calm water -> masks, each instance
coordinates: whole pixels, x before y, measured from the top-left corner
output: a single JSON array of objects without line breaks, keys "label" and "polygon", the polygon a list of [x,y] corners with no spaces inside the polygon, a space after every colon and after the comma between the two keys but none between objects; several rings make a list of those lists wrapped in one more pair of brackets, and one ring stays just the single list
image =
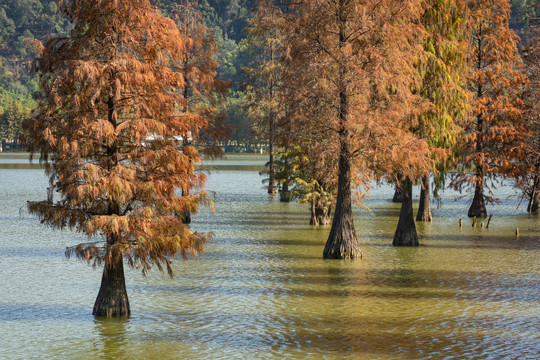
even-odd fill
[{"label": "calm water", "polygon": [[[81,234],[54,231],[42,226],[24,210],[26,201],[44,199],[47,181],[41,169],[12,169],[1,155],[0,160],[0,350],[0,359],[265,359],[270,358],[389,359],[537,359],[540,352],[540,219],[523,214],[525,206],[516,211],[519,200],[510,186],[503,186],[499,193],[503,203],[489,209],[494,215],[491,229],[471,228],[469,218],[459,230],[458,219],[465,216],[469,197],[449,191],[444,192],[440,209],[433,203],[435,222],[417,225],[422,245],[418,248],[394,248],[390,246],[400,207],[391,203],[392,189],[386,186],[375,189],[366,201],[371,211],[357,209],[355,219],[365,258],[355,262],[321,260],[321,255],[329,228],[310,228],[306,205],[274,202],[264,193],[258,171],[211,171],[207,188],[215,192],[216,213],[204,211],[193,219],[192,227],[199,231],[214,231],[215,238],[203,255],[186,263],[180,260],[174,262],[175,278],[171,279],[155,271],[145,278],[132,269],[127,272],[128,289],[133,315],[129,320],[97,320],[90,314],[101,280],[101,269],[94,269],[80,262],[63,258],[64,248],[86,240]],[[215,165],[236,166],[261,166],[265,158],[245,156],[216,161]],[[520,238],[514,237],[515,227],[520,227]]]}]

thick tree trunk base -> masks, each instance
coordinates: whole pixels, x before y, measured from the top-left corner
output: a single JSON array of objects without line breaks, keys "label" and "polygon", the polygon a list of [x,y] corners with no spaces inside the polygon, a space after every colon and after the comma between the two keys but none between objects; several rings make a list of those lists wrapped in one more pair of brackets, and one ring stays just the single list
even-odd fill
[{"label": "thick tree trunk base", "polygon": [[393,246],[401,246],[414,247],[419,246],[419,242],[415,224],[412,203],[412,182],[409,180],[405,180],[402,185],[403,191],[403,198],[398,225],[393,240]]},{"label": "thick tree trunk base", "polygon": [[129,302],[126,289],[123,265],[123,259],[122,254],[118,253],[112,255],[106,259],[101,285],[97,298],[94,305],[93,315],[99,317],[105,317],[109,318],[116,317],[129,317],[131,313]]},{"label": "thick tree trunk base", "polygon": [[362,252],[354,228],[340,228],[339,231],[332,231],[326,244],[323,254],[324,259],[362,259]]},{"label": "thick tree trunk base", "polygon": [[323,259],[362,259],[362,251],[355,231],[351,208],[351,204],[342,204],[343,211],[341,208],[340,210],[339,197],[335,212],[330,233],[323,252]]},{"label": "thick tree trunk base", "polygon": [[420,198],[418,211],[416,219],[417,221],[426,222],[432,222],[432,216],[430,204],[430,181],[429,174],[422,179],[422,186]]},{"label": "thick tree trunk base", "polygon": [[323,225],[327,225],[331,223],[331,209],[329,206],[328,208],[324,207],[313,207],[311,213],[310,225],[317,226]]},{"label": "thick tree trunk base", "polygon": [[483,218],[487,217],[487,212],[485,204],[485,200],[483,195],[483,191],[477,189],[479,188],[477,188],[471,205],[468,212],[468,217],[472,218],[476,217],[479,218]]}]

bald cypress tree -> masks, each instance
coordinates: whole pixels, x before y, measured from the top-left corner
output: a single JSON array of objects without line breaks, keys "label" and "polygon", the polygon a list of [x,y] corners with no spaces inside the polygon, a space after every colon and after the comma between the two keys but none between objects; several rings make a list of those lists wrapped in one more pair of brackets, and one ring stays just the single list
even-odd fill
[{"label": "bald cypress tree", "polygon": [[[468,40],[467,36],[468,12],[466,1],[461,0],[444,0],[433,2],[427,2],[422,21],[426,30],[426,35],[423,40],[424,52],[418,67],[422,80],[422,85],[419,91],[430,105],[420,116],[417,132],[420,136],[425,138],[432,147],[446,150],[445,154],[440,154],[435,160],[439,171],[444,172],[449,157],[453,158],[456,153],[457,140],[459,135],[459,127],[467,116],[468,94],[466,87],[466,65]],[[416,221],[432,221],[430,202],[430,177],[428,173],[423,177],[418,211]]]},{"label": "bald cypress tree", "polygon": [[293,11],[287,20],[287,49],[285,54],[291,75],[286,77],[287,87],[296,91],[295,121],[308,130],[312,141],[325,139],[328,145],[325,152],[333,156],[338,171],[336,204],[331,229],[323,254],[323,258],[340,259],[353,259],[362,257],[352,215],[353,192],[366,183],[376,174],[392,173],[412,181],[430,165],[429,152],[426,141],[419,138],[411,131],[416,125],[419,97],[411,92],[418,85],[418,73],[414,67],[418,55],[416,38],[418,31],[423,31],[419,21],[422,10],[421,1],[400,1],[390,0],[364,1],[348,0],[326,1],[301,0],[290,5]]},{"label": "bald cypress tree", "polygon": [[469,60],[471,69],[468,84],[472,93],[472,118],[464,127],[465,134],[462,149],[462,160],[465,170],[456,176],[453,181],[454,186],[459,187],[469,185],[474,188],[474,197],[468,212],[469,217],[487,217],[486,202],[496,200],[485,191],[490,189],[488,181],[494,179],[498,175],[510,175],[516,172],[516,161],[521,155],[520,143],[527,132],[523,114],[523,102],[520,95],[526,80],[521,59],[517,47],[518,36],[509,28],[510,8],[510,0],[477,0],[469,2],[470,10],[471,47]]},{"label": "bald cypress tree", "polygon": [[52,39],[43,47],[37,63],[40,79],[41,92],[36,116],[25,122],[23,138],[30,152],[40,152],[50,180],[48,200],[29,203],[29,210],[40,217],[43,223],[55,228],[73,228],[88,235],[94,241],[69,248],[65,254],[73,254],[86,261],[104,265],[101,287],[93,309],[93,315],[111,317],[131,315],[125,284],[123,262],[145,273],[154,266],[172,276],[171,259],[179,253],[185,258],[201,251],[206,240],[206,235],[192,232],[182,221],[185,211],[197,211],[199,201],[206,199],[204,194],[181,196],[177,193],[202,184],[206,178],[194,172],[194,164],[200,162],[197,150],[191,146],[184,146],[180,151],[176,137],[194,128],[204,128],[209,125],[205,118],[197,114],[186,112],[183,92],[186,82],[182,69],[191,40],[179,32],[173,21],[162,17],[157,9],[147,0],[60,0],[60,7],[73,23],[73,29],[69,37]]}]

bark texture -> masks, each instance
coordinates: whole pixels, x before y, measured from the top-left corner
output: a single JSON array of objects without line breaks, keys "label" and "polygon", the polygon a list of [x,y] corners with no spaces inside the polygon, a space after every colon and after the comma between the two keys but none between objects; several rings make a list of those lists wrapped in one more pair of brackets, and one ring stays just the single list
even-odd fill
[{"label": "bark texture", "polygon": [[331,230],[323,254],[323,258],[328,259],[354,259],[363,257],[355,230],[352,213],[351,175],[351,161],[347,153],[341,152],[339,162],[338,190],[336,208],[334,215]]},{"label": "bark texture", "polygon": [[473,200],[468,212],[468,217],[472,218],[475,217],[479,218],[483,218],[487,217],[487,212],[485,204],[484,194],[483,189],[484,191],[483,182],[483,172],[481,167],[477,167],[477,179],[475,187],[475,192]]},{"label": "bark texture", "polygon": [[268,194],[273,195],[278,195],[278,187],[276,183],[275,176],[275,172],[274,149],[274,139],[275,127],[274,120],[272,114],[270,124],[270,131],[269,154],[269,175]]},{"label": "bark texture", "polygon": [[403,193],[402,189],[398,186],[396,184],[395,188],[395,192],[392,201],[394,203],[401,203],[403,200]]},{"label": "bark texture", "polygon": [[408,246],[413,247],[419,245],[418,237],[415,225],[412,203],[412,183],[409,179],[402,181],[403,200],[398,224],[393,241],[393,246]]},{"label": "bark texture", "polygon": [[417,221],[432,222],[432,216],[430,204],[430,177],[431,176],[427,175],[422,178],[422,186],[418,211],[416,219]]},{"label": "bark texture", "polygon": [[536,177],[533,186],[533,191],[532,191],[527,210],[527,212],[532,213],[537,213],[539,212],[540,200],[540,178]]},{"label": "bark texture", "polygon": [[123,258],[121,252],[110,248],[107,250],[113,252],[106,259],[102,279],[101,286],[96,300],[94,305],[93,314],[95,316],[112,318],[113,317],[129,317],[131,313],[129,302],[126,289],[123,265]]}]

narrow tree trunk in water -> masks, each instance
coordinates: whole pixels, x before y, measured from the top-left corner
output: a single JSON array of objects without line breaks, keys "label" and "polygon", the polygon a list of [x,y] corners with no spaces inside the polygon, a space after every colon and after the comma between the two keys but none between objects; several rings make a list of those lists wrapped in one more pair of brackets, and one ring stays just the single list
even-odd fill
[{"label": "narrow tree trunk in water", "polygon": [[129,317],[131,312],[126,289],[123,265],[123,257],[120,251],[111,248],[107,244],[107,251],[111,253],[107,255],[103,272],[101,286],[93,310],[93,315],[103,317]]},{"label": "narrow tree trunk in water", "polygon": [[429,174],[422,178],[422,186],[420,198],[419,207],[416,220],[418,221],[431,222],[432,220],[432,215],[430,205],[430,178]]},{"label": "narrow tree trunk in water", "polygon": [[533,185],[533,188],[527,209],[528,214],[529,213],[537,213],[539,212],[540,200],[540,178],[536,177],[535,177]]},{"label": "narrow tree trunk in water", "polygon": [[395,192],[392,201],[394,203],[401,203],[403,200],[403,193],[402,188],[396,185],[395,188]]},{"label": "narrow tree trunk in water", "polygon": [[485,204],[485,201],[483,193],[483,171],[482,167],[477,167],[477,178],[475,188],[475,192],[473,200],[468,212],[468,216],[471,218],[475,217],[479,218],[483,218],[487,217],[487,212]]},{"label": "narrow tree trunk in water", "polygon": [[[182,215],[182,219],[181,219],[184,224],[190,224],[192,220],[191,219],[191,214],[189,210],[185,210]],[[185,196],[190,195],[190,191],[189,190],[185,192],[182,189],[182,196]]]},{"label": "narrow tree trunk in water", "polygon": [[268,190],[268,194],[273,195],[277,195],[278,191],[278,188],[276,184],[275,178],[274,157],[274,149],[273,142],[271,139],[269,147],[270,156],[269,163],[269,179]]},{"label": "narrow tree trunk in water", "polygon": [[290,202],[292,199],[292,194],[289,190],[288,184],[286,183],[284,183],[280,192],[280,202]]},{"label": "narrow tree trunk in water", "polygon": [[418,246],[419,244],[418,237],[415,225],[412,203],[412,183],[408,178],[402,182],[403,199],[398,225],[394,236],[393,243],[394,246]]}]

